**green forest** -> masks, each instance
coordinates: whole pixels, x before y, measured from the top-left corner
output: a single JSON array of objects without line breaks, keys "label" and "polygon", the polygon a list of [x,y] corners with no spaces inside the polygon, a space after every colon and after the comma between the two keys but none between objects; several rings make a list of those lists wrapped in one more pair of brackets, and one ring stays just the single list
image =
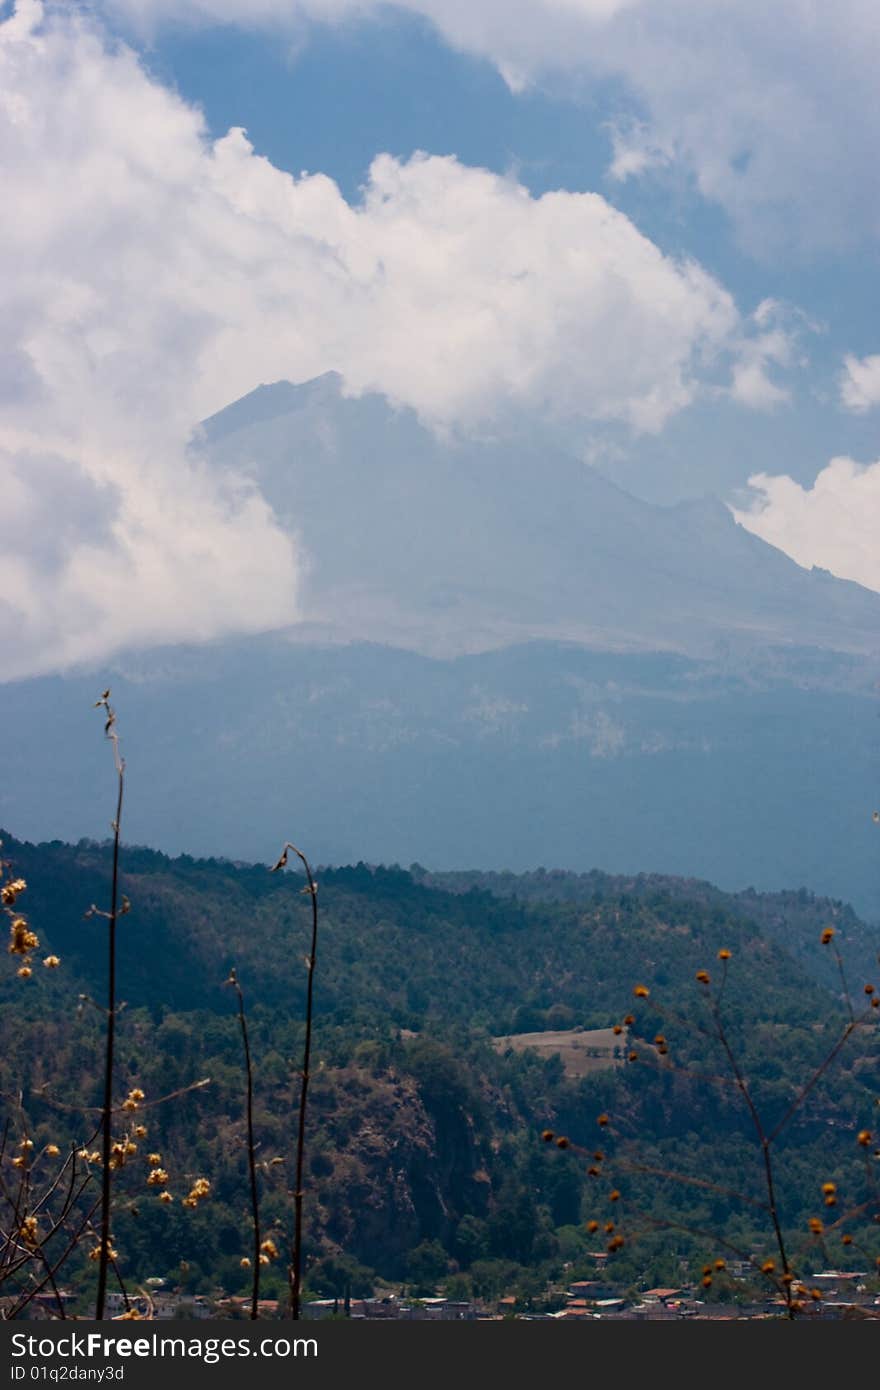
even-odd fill
[{"label": "green forest", "polygon": [[[878,1130],[878,1035],[868,987],[877,979],[877,934],[843,905],[803,893],[726,895],[706,885],[650,876],[445,874],[360,865],[316,870],[320,919],[304,1206],[305,1296],[363,1295],[394,1281],[416,1295],[515,1296],[522,1307],[545,1307],[553,1280],[595,1276],[597,1250],[605,1254],[604,1277],[625,1290],[698,1278],[708,1259],[773,1257],[773,1241],[753,1120],[717,1035],[711,1001],[719,999],[726,1041],[768,1129],[786,1121],[776,1145],[779,1217],[804,1269],[873,1267],[880,1252],[874,1156],[863,1137]],[[242,1041],[230,970],[242,985],[254,1063],[254,1130],[263,1228],[282,1254],[262,1271],[265,1296],[284,1296],[311,908],[301,874],[220,860],[196,860],[123,845],[121,887],[131,907],[119,920],[116,1090],[143,1098],[129,1118],[144,1131],[114,1177],[113,1233],[120,1273],[134,1288],[151,1277],[172,1280],[194,1293],[247,1293],[250,1228]],[[112,845],[25,844],[4,833],[2,856],[27,886],[20,903],[39,942],[61,965],[20,976],[12,953],[2,983],[6,1191],[19,1132],[40,1156],[48,1145],[88,1150],[100,1119],[105,951],[99,907],[109,899]],[[493,1043],[511,1034],[619,1027],[621,1059],[571,1077],[559,1057]],[[87,1306],[95,1274],[85,1248],[74,1251],[63,1273]],[[786,1115],[853,1017],[858,1022],[790,1119]],[[735,1282],[721,1279],[717,1296],[737,1297]],[[184,1201],[201,1180],[211,1185],[203,1199]],[[168,1174],[161,1198],[152,1168]]]}]

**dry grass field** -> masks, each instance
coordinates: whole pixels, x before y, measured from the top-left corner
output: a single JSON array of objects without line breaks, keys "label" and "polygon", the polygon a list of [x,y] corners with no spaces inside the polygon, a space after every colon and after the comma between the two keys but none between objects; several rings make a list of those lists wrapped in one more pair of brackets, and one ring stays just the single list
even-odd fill
[{"label": "dry grass field", "polygon": [[568,1030],[525,1033],[494,1038],[492,1043],[499,1052],[511,1049],[519,1053],[531,1048],[543,1056],[559,1053],[567,1076],[577,1078],[602,1069],[622,1065],[626,1057],[627,1039],[626,1033],[616,1036],[610,1028],[589,1030],[577,1028]]}]

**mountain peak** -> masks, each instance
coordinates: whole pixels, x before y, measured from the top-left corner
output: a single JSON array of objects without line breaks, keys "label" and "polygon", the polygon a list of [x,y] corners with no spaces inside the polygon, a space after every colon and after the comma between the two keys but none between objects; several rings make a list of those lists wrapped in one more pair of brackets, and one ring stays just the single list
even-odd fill
[{"label": "mountain peak", "polygon": [[303,409],[310,405],[328,405],[341,398],[343,378],[337,371],[329,371],[319,376],[296,384],[286,380],[261,385],[200,423],[200,431],[207,442],[211,443],[253,425],[266,422]]},{"label": "mountain peak", "polygon": [[379,393],[347,398],[340,374],[331,372],[306,382],[265,384],[204,422],[201,438],[218,464],[250,476],[282,525],[295,535],[305,559],[300,596],[302,619],[340,637],[386,642],[431,654],[476,651],[534,639],[577,642],[607,650],[667,649],[705,656],[722,636],[759,645],[786,643],[855,652],[875,651],[880,596],[825,576],[812,576],[783,553],[742,528],[722,500],[709,494],[665,508],[636,499],[572,455],[525,431],[492,438],[443,438],[429,431],[413,412],[398,412]]}]

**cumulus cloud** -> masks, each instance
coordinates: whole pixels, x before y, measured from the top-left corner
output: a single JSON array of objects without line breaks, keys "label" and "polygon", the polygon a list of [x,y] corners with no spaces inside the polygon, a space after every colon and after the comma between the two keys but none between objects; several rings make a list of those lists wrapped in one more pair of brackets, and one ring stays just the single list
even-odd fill
[{"label": "cumulus cloud", "polygon": [[751,316],[754,329],[753,336],[743,341],[738,359],[734,365],[730,395],[740,403],[757,410],[770,410],[790,399],[790,391],[772,378],[772,369],[790,368],[796,360],[796,343],[801,325],[794,322],[796,316],[782,304],[772,299],[764,299]]},{"label": "cumulus cloud", "polygon": [[207,156],[198,116],[146,80],[131,53],[109,50],[85,24],[59,23],[40,31],[41,7],[28,0],[0,28],[0,143],[4,194],[0,219],[4,345],[0,360],[0,485],[3,499],[4,543],[0,556],[0,623],[5,679],[99,656],[125,643],[207,637],[222,631],[278,625],[295,611],[297,568],[291,539],[282,533],[262,499],[233,477],[213,477],[186,450],[201,361],[218,330],[217,315],[185,282],[198,278],[200,256],[214,253],[184,192],[197,186]]},{"label": "cumulus cloud", "polygon": [[264,381],[306,379],[331,369],[342,372],[349,393],[377,389],[442,429],[467,428],[502,419],[512,406],[655,431],[691,401],[708,376],[717,388],[730,370],[738,397],[762,405],[764,366],[779,359],[767,322],[744,323],[728,292],[696,264],[670,259],[599,195],[557,192],[535,199],[517,183],[447,157],[377,158],[356,207],[322,174],[295,178],[256,155],[241,128],[212,143],[201,114],[148,76],[134,53],[68,7],[58,12],[26,0],[0,28],[1,257],[8,270],[0,295],[5,333],[0,362],[0,453],[7,527],[0,559],[1,626],[7,676],[101,654],[123,643],[172,640],[274,626],[296,619],[298,554],[253,484],[212,470],[186,442],[196,422]]},{"label": "cumulus cloud", "polygon": [[[561,75],[621,78],[630,90],[634,108],[616,134],[612,169],[616,177],[633,177],[673,161],[690,172],[703,196],[721,204],[735,221],[743,240],[758,252],[780,242],[813,251],[850,245],[880,231],[880,186],[873,175],[880,125],[876,88],[880,41],[875,0],[841,0],[824,5],[802,0],[638,0],[404,0],[397,0],[396,8],[428,18],[451,45],[491,60],[514,89]],[[106,9],[136,25],[172,21],[301,24],[305,19],[333,23],[389,12],[385,0],[102,0]]]},{"label": "cumulus cloud", "polygon": [[844,367],[840,381],[840,391],[841,401],[845,408],[856,413],[864,413],[880,404],[880,355],[874,354],[860,359],[852,355],[847,355],[844,360]]},{"label": "cumulus cloud", "polygon": [[754,495],[750,506],[733,512],[738,521],[757,536],[779,548],[804,567],[816,566],[880,592],[880,549],[876,543],[880,530],[880,461],[862,467],[848,457],[836,457],[818,474],[811,488],[804,488],[787,475],[754,474],[748,481]]}]

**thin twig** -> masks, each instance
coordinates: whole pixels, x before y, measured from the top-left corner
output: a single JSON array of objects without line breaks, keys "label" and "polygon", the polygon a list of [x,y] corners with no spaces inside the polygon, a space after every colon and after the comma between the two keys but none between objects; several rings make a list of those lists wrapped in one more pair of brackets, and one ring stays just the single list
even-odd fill
[{"label": "thin twig", "polygon": [[227,980],[236,990],[245,1061],[246,1082],[247,1142],[252,1216],[253,1240],[251,1320],[258,1320],[260,1277],[261,1236],[256,1168],[253,1116],[253,1073],[243,993],[234,968]]},{"label": "thin twig", "polygon": [[116,1011],[116,931],[118,912],[120,830],[124,787],[124,763],[120,752],[115,713],[109,703],[109,689],[95,705],[106,710],[105,736],[112,742],[117,781],[117,795],[116,814],[113,823],[113,848],[111,902],[108,918],[107,1030],[106,1035],[104,1088],[102,1112],[102,1166],[100,1244],[95,1319],[99,1321],[104,1318],[108,1267],[110,1256],[112,1118],[114,1052]]},{"label": "thin twig", "polygon": [[313,990],[318,928],[317,885],[306,857],[293,843],[286,842],[272,872],[277,871],[286,866],[289,851],[293,850],[304,866],[307,882],[304,892],[311,896],[312,908],[312,929],[310,954],[306,957],[307,971],[307,994],[304,1047],[299,1109],[294,1197],[295,1217],[291,1263],[288,1270],[290,1313],[293,1320],[299,1320],[302,1273],[302,1224],[303,1176],[305,1124],[310,1062],[313,1006]]}]

